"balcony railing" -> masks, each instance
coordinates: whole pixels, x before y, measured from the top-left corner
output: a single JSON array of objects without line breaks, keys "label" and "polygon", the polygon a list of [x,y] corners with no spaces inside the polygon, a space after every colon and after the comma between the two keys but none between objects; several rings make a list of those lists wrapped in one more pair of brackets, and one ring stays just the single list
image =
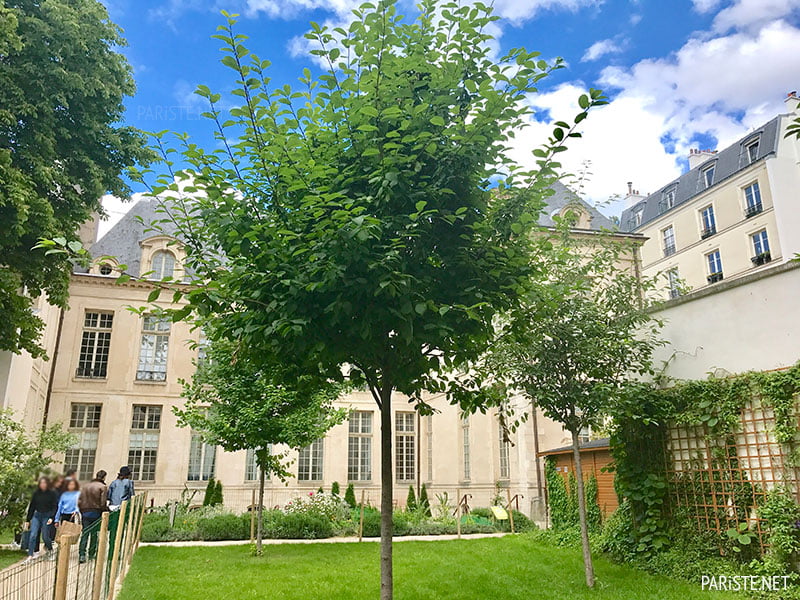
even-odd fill
[{"label": "balcony railing", "polygon": [[664,255],[665,257],[674,254],[676,251],[676,247],[673,243],[669,245],[665,245],[663,249]]},{"label": "balcony railing", "polygon": [[104,379],[106,376],[106,372],[107,370],[105,366],[79,366],[76,370],[75,374],[76,378],[89,378]]},{"label": "balcony railing", "polygon": [[747,206],[745,210],[745,218],[749,218],[758,214],[763,211],[763,207],[761,202]]},{"label": "balcony railing", "polygon": [[713,225],[711,226],[703,229],[701,235],[701,239],[705,239],[714,235],[717,233],[716,227],[717,226]]},{"label": "balcony railing", "polygon": [[767,263],[771,261],[771,253],[769,251],[758,254],[750,259],[755,266],[759,266]]},{"label": "balcony railing", "polygon": [[709,284],[713,284],[723,280],[723,273],[721,272],[711,273],[707,278],[707,280]]},{"label": "balcony railing", "polygon": [[166,381],[166,371],[138,370],[137,370],[136,380],[141,381],[158,381],[156,382]]}]

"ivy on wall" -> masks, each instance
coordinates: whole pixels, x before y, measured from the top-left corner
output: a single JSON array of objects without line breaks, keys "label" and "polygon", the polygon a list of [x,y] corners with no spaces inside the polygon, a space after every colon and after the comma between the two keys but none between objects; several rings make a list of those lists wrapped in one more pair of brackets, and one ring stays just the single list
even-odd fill
[{"label": "ivy on wall", "polygon": [[[667,446],[667,426],[704,427],[710,452],[709,460],[716,479],[711,481],[703,468],[691,470],[679,477],[672,485],[686,485],[695,493],[700,490],[729,494],[733,502],[719,517],[730,520],[731,508],[736,519],[746,520],[754,497],[752,485],[736,475],[739,460],[735,453],[735,435],[740,428],[742,411],[751,399],[759,399],[762,406],[771,408],[774,415],[773,437],[777,442],[784,445],[788,456],[786,467],[800,466],[800,438],[798,434],[797,397],[800,392],[800,362],[789,370],[770,372],[752,372],[726,378],[712,378],[708,380],[678,382],[666,389],[644,383],[631,384],[624,391],[612,414],[614,424],[611,434],[611,449],[614,460],[615,486],[620,499],[627,499],[631,510],[633,544],[638,552],[646,554],[664,548],[669,542],[670,491],[665,466],[670,462]],[[773,527],[772,523],[783,522],[774,510],[768,510],[770,529],[781,530],[782,526]],[[794,516],[787,513],[784,520],[788,522]]]},{"label": "ivy on wall", "polygon": [[[548,457],[545,461],[545,474],[548,493],[548,505],[550,513],[550,522],[552,530],[561,531],[579,526],[579,518],[577,488],[577,484],[574,472],[570,472],[566,480],[556,469],[554,460]],[[602,516],[598,500],[598,482],[593,472],[587,479],[584,488],[587,505],[587,517],[590,530],[598,530],[601,524]]]}]

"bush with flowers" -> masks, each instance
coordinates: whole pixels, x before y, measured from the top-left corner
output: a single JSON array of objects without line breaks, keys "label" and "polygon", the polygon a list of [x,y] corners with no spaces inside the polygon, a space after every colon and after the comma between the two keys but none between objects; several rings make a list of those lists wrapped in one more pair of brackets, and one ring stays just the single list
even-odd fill
[{"label": "bush with flowers", "polygon": [[350,514],[350,508],[344,500],[337,495],[328,493],[324,492],[310,492],[306,495],[296,498],[285,505],[283,509],[284,513],[289,514],[303,514],[325,518],[333,522],[339,521],[348,518]]}]

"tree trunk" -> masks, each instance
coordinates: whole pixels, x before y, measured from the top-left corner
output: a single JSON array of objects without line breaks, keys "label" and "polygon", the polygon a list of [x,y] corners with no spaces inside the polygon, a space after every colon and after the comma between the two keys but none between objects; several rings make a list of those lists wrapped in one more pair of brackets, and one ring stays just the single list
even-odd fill
[{"label": "tree trunk", "polygon": [[583,555],[586,583],[589,588],[594,587],[594,572],[588,533],[586,502],[582,469],[579,438],[578,431],[576,430],[571,432],[574,458],[577,489],[578,505]]},{"label": "tree trunk", "polygon": [[391,402],[392,388],[387,382],[381,390],[381,531],[380,554],[381,577],[380,594],[381,600],[393,600],[392,548],[393,522],[393,480],[392,457],[392,411]]},{"label": "tree trunk", "polygon": [[259,464],[259,488],[257,514],[256,554],[260,556],[262,554],[263,522],[263,506],[265,482],[265,468]]}]

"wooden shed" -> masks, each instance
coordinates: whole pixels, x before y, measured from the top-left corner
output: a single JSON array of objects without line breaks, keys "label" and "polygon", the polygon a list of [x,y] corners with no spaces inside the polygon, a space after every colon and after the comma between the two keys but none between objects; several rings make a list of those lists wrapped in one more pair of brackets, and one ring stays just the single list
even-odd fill
[{"label": "wooden shed", "polygon": [[[590,441],[582,444],[580,449],[583,474],[585,481],[592,473],[596,477],[598,485],[598,503],[604,516],[611,514],[618,506],[618,498],[614,488],[614,473],[606,472],[602,469],[612,462],[608,437],[596,440]],[[573,449],[571,445],[540,452],[539,456],[552,458],[556,468],[566,480],[574,470],[574,462]]]}]

